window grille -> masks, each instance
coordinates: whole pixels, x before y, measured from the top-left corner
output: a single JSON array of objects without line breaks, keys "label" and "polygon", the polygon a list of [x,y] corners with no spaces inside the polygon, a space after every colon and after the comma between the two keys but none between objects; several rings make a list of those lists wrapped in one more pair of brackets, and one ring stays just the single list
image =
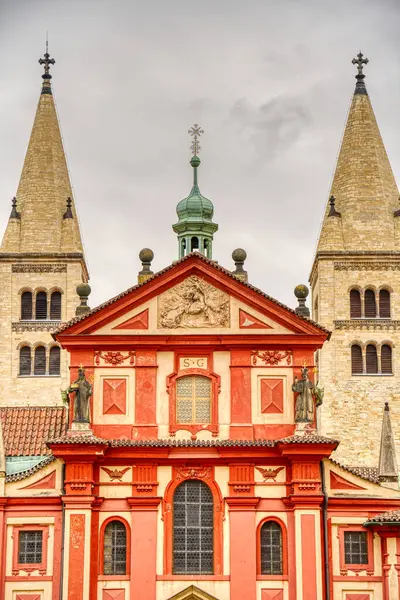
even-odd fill
[{"label": "window grille", "polygon": [[213,574],[213,558],[214,554],[213,543],[213,531],[214,527],[213,518],[213,499],[211,490],[206,484],[197,480],[189,480],[179,485],[174,494],[173,503],[173,573],[182,575],[189,574]]},{"label": "window grille", "polygon": [[29,346],[25,346],[20,349],[20,358],[19,371],[19,375],[30,375],[31,373],[31,349]]},{"label": "window grille", "polygon": [[390,319],[391,317],[390,306],[390,295],[389,291],[385,290],[380,290],[379,295],[379,312],[380,318],[386,318]]},{"label": "window grille", "polygon": [[392,374],[392,348],[387,344],[383,344],[381,350],[381,370],[382,374]]},{"label": "window grille", "polygon": [[178,423],[198,423],[205,424],[211,422],[211,396],[212,384],[209,378],[202,376],[185,376],[177,379],[176,386],[176,419]]},{"label": "window grille", "polygon": [[104,534],[104,575],[122,575],[126,574],[127,539],[126,528],[122,522],[115,520],[107,524]]},{"label": "window grille", "polygon": [[344,532],[345,558],[345,564],[368,564],[368,555],[367,532],[351,531],[348,532]]},{"label": "window grille", "polygon": [[27,291],[28,292],[23,292],[21,296],[21,320],[31,320],[32,318],[32,293]]},{"label": "window grille", "polygon": [[19,537],[18,560],[19,564],[40,564],[42,561],[43,539],[43,535],[42,531],[30,531],[19,531]]},{"label": "window grille", "polygon": [[60,375],[60,349],[58,346],[54,346],[50,349],[49,362],[49,374],[52,375]]},{"label": "window grille", "polygon": [[362,314],[361,313],[361,298],[360,294],[358,290],[351,290],[350,293],[350,318],[353,319],[357,319],[361,318]]},{"label": "window grille", "polygon": [[61,318],[61,292],[57,291],[56,291],[51,294],[50,308],[50,319],[55,320],[60,320]]},{"label": "window grille", "polygon": [[270,575],[283,575],[282,531],[280,525],[273,521],[267,521],[262,525],[260,535],[261,557],[261,574]]},{"label": "window grille", "polygon": [[352,345],[351,350],[351,355],[352,373],[353,375],[362,374],[363,374],[363,363],[362,350],[360,346],[358,345]]},{"label": "window grille", "polygon": [[366,350],[366,373],[369,374],[374,374],[378,373],[377,351],[375,346],[371,344],[368,344]]},{"label": "window grille", "polygon": [[36,319],[38,320],[42,320],[47,319],[47,296],[46,292],[38,292],[36,296]]},{"label": "window grille", "polygon": [[365,304],[364,308],[365,312],[365,317],[368,318],[376,318],[377,314],[376,313],[376,303],[375,292],[372,290],[367,290],[365,291],[364,300]]},{"label": "window grille", "polygon": [[34,366],[34,375],[45,375],[46,373],[46,352],[45,347],[41,346],[40,346],[35,349]]}]

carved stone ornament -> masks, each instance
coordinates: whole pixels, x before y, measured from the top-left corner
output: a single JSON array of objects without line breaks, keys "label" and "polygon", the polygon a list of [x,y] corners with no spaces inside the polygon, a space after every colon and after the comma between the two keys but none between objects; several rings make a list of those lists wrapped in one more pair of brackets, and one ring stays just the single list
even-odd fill
[{"label": "carved stone ornament", "polygon": [[255,467],[261,474],[263,478],[263,482],[265,482],[270,479],[271,479],[276,482],[276,478],[280,471],[282,471],[285,467],[269,468]]},{"label": "carved stone ornament", "polygon": [[400,261],[385,261],[363,262],[344,262],[334,262],[334,270],[345,271],[381,271],[396,270],[400,270]]},{"label": "carved stone ornament", "polygon": [[32,263],[34,264],[24,263],[12,264],[12,272],[21,273],[59,273],[67,271],[67,264],[40,264]]},{"label": "carved stone ornament", "polygon": [[12,322],[12,331],[17,332],[31,331],[44,332],[52,332],[56,330],[64,323],[60,321],[21,321],[17,322]]},{"label": "carved stone ornament", "polygon": [[350,320],[335,320],[334,325],[335,329],[340,330],[374,331],[381,331],[400,330],[400,320],[380,319],[352,319]]},{"label": "carved stone ornament", "polygon": [[229,310],[229,296],[197,276],[191,276],[161,295],[158,301],[158,327],[170,329],[183,328],[224,328],[229,326],[230,317]]},{"label": "carved stone ornament", "polygon": [[130,467],[126,467],[126,468],[120,470],[116,469],[117,468],[111,469],[106,467],[102,467],[102,470],[106,472],[109,476],[111,481],[115,481],[116,480],[120,482],[122,481],[122,478],[124,474],[128,471]]},{"label": "carved stone ornament", "polygon": [[176,479],[178,480],[191,479],[195,478],[197,479],[210,480],[212,476],[212,467],[176,467]]},{"label": "carved stone ornament", "polygon": [[282,351],[278,350],[267,350],[263,351],[253,351],[251,355],[252,357],[252,362],[253,366],[265,365],[266,366],[275,366],[284,364],[286,365],[290,365],[292,361],[292,354],[293,354],[291,350]]},{"label": "carved stone ornament", "polygon": [[105,352],[99,351],[95,351],[94,356],[94,361],[96,366],[103,364],[114,366],[118,366],[122,365],[125,361],[129,360],[129,365],[134,367],[135,361],[135,352],[133,351],[125,352],[125,353],[118,351],[109,351]]}]

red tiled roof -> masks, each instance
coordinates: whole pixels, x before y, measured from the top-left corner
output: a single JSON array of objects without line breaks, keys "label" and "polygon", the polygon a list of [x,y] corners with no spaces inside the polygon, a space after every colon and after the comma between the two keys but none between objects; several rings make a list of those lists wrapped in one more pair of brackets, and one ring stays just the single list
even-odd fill
[{"label": "red tiled roof", "polygon": [[6,476],[6,483],[11,482],[19,481],[24,479],[41,470],[41,469],[55,461],[57,458],[52,455],[48,455],[43,459],[36,465],[30,468],[20,472],[11,474]]},{"label": "red tiled roof", "polygon": [[364,525],[385,524],[393,524],[400,525],[400,510],[396,510],[388,511],[377,515],[369,519]]},{"label": "red tiled roof", "polygon": [[46,455],[51,454],[45,443],[47,439],[62,436],[66,429],[66,411],[64,407],[4,407],[0,409],[0,417],[2,421],[2,425],[5,451],[6,456],[23,456]]},{"label": "red tiled roof", "polygon": [[301,319],[317,327],[322,331],[330,335],[331,331],[309,318],[302,315],[298,315],[294,310],[263,292],[263,291],[247,282],[237,279],[233,273],[220,265],[215,261],[206,257],[198,252],[192,252],[159,271],[145,281],[130,288],[92,309],[82,315],[74,317],[69,321],[64,323],[52,334],[54,338],[60,333],[76,323],[86,319],[97,312],[110,305],[137,289],[141,288],[151,281],[172,269],[177,265],[187,261],[195,257],[212,266],[219,271],[235,280],[241,285],[253,291],[293,314],[295,314]]},{"label": "red tiled roof", "polygon": [[378,472],[378,467],[358,466],[349,466],[345,465],[338,461],[334,459],[330,459],[332,462],[348,472],[358,476],[359,477],[373,483],[379,483]]}]

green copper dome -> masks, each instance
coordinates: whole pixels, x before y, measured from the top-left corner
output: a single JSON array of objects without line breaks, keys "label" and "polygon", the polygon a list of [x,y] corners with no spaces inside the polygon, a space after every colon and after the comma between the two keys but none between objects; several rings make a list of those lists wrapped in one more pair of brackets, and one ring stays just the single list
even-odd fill
[{"label": "green copper dome", "polygon": [[176,209],[178,217],[178,222],[173,226],[173,230],[178,234],[179,250],[179,256],[180,258],[192,251],[198,251],[210,258],[212,257],[212,249],[213,233],[218,230],[218,225],[212,222],[214,211],[213,202],[201,194],[198,184],[197,175],[197,170],[201,162],[199,156],[195,155],[191,159],[190,163],[193,168],[194,177],[193,186],[189,196],[179,202]]}]

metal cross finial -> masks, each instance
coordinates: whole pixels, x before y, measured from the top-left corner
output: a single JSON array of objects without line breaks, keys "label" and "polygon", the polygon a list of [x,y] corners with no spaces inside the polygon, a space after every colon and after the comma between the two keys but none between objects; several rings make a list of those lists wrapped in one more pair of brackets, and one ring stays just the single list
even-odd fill
[{"label": "metal cross finial", "polygon": [[39,59],[39,64],[44,65],[44,75],[42,75],[43,79],[51,79],[52,76],[51,76],[49,72],[50,70],[50,65],[54,65],[56,63],[55,62],[54,58],[50,58],[50,55],[48,51],[48,40],[46,40],[46,51],[44,54],[44,59],[42,58]]},{"label": "metal cross finial", "polygon": [[194,124],[188,131],[188,132],[193,138],[193,139],[190,146],[191,151],[194,156],[197,156],[201,149],[198,139],[204,132],[198,124]]},{"label": "metal cross finial", "polygon": [[369,61],[368,58],[364,58],[363,53],[360,51],[357,56],[357,58],[353,58],[352,60],[352,64],[357,65],[358,73],[356,76],[357,79],[362,79],[366,76],[363,73],[363,69],[364,65],[368,64]]}]

